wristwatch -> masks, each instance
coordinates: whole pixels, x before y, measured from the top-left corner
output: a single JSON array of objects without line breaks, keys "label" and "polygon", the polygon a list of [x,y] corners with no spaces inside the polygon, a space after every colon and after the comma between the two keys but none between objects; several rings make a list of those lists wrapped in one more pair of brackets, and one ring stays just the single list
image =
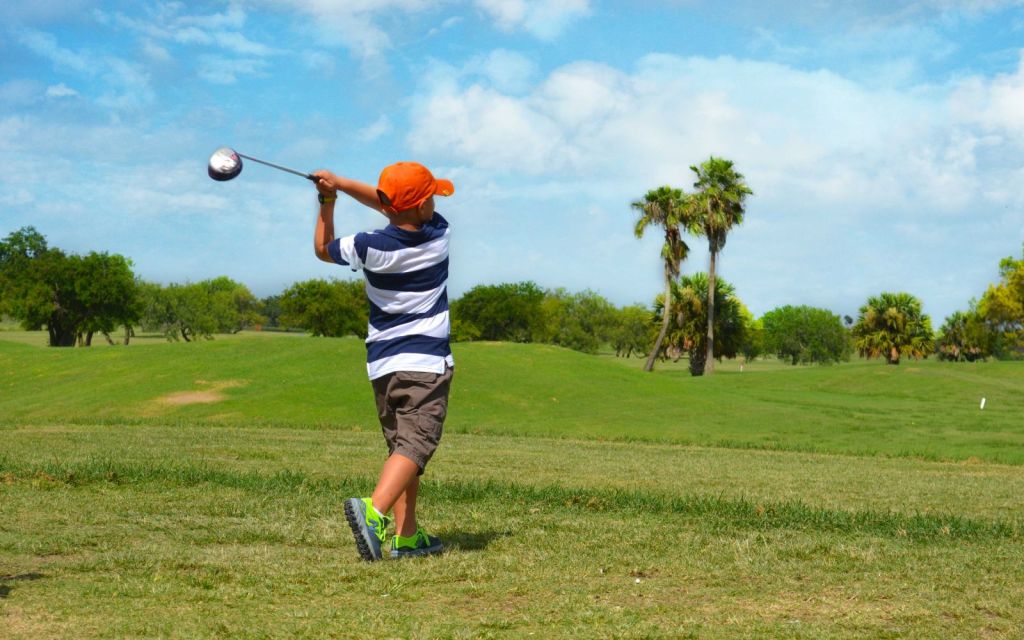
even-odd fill
[{"label": "wristwatch", "polygon": [[318,203],[323,204],[328,203],[336,201],[337,197],[336,196],[330,197],[325,197],[322,193],[318,193]]}]

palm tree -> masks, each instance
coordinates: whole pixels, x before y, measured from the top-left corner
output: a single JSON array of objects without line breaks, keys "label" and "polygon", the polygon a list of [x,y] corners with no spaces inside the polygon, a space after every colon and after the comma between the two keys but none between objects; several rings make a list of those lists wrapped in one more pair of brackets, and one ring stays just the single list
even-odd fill
[{"label": "palm tree", "polygon": [[862,357],[870,358],[884,356],[888,364],[898,365],[902,356],[917,358],[926,356],[933,351],[934,343],[930,318],[922,312],[921,301],[909,293],[883,293],[878,296],[870,297],[865,305],[860,308],[858,321],[852,330],[855,341],[855,346]]},{"label": "palm tree", "polygon": [[[672,280],[680,273],[680,264],[687,256],[689,248],[682,239],[681,229],[684,221],[686,195],[681,190],[666,186],[646,192],[643,199],[631,203],[631,207],[640,213],[635,226],[635,236],[640,239],[649,225],[664,229],[665,242],[661,254],[664,264],[665,290],[665,301],[670,301]],[[653,370],[655,360],[659,354],[670,322],[670,313],[662,313],[662,327],[646,362],[644,370],[649,371]]]},{"label": "palm tree", "polygon": [[707,342],[704,374],[712,374],[714,370],[714,334],[716,271],[717,254],[724,248],[728,232],[743,221],[745,198],[753,193],[744,181],[744,176],[735,170],[732,161],[712,156],[699,166],[690,166],[697,178],[694,186],[696,191],[691,197],[689,205],[696,233],[707,237],[709,245]]},{"label": "palm tree", "polygon": [[[676,352],[688,354],[690,371],[693,376],[703,375],[706,355],[707,296],[709,279],[706,273],[685,274],[672,283],[671,291],[672,307],[672,320],[667,338],[668,347]],[[741,348],[746,337],[747,324],[742,303],[735,295],[734,286],[721,278],[715,292],[715,301],[718,312],[715,321],[718,338],[714,347],[714,357],[735,357]],[[664,307],[658,300],[655,309]]]}]

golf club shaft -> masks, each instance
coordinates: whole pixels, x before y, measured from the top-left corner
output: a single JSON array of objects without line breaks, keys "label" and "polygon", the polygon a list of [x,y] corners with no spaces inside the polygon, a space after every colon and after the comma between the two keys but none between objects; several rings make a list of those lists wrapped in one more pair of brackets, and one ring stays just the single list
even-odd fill
[{"label": "golf club shaft", "polygon": [[250,156],[239,153],[236,151],[237,155],[243,158],[281,170],[296,175],[303,177],[315,183],[318,182],[319,179],[311,174],[305,173],[282,166],[272,163]]}]

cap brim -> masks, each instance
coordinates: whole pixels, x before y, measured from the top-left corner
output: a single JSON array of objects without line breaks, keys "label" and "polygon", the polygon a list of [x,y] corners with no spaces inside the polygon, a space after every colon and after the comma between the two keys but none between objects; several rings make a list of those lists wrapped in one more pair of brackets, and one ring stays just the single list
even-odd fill
[{"label": "cap brim", "polygon": [[450,196],[454,194],[455,190],[453,183],[449,180],[445,179],[435,179],[436,184],[434,194],[442,196]]}]

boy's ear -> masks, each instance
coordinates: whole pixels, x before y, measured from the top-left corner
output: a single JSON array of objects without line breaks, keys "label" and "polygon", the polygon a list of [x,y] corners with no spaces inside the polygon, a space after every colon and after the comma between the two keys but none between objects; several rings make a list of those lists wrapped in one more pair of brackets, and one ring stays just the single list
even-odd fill
[{"label": "boy's ear", "polygon": [[377,189],[377,194],[380,202],[382,206],[382,210],[390,214],[394,214],[398,212],[394,207],[389,197],[381,190]]}]

